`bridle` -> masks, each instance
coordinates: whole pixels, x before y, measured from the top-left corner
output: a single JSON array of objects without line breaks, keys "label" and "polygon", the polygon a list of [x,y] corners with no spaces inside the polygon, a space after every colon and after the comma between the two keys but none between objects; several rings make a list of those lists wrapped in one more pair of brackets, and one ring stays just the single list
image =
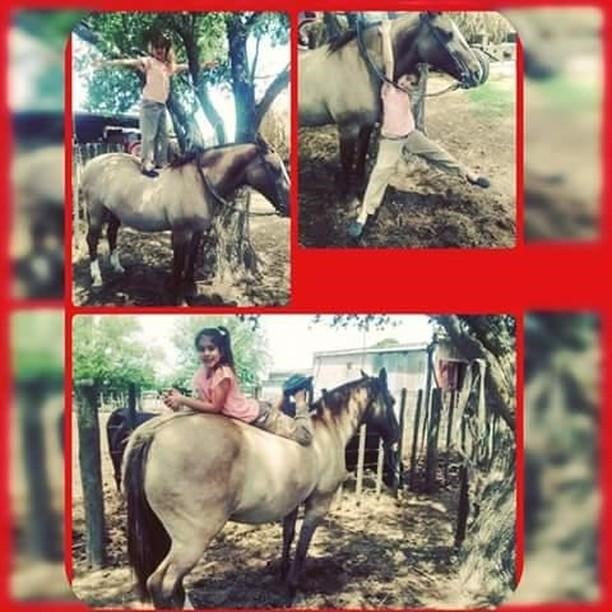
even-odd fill
[{"label": "bridle", "polygon": [[[426,24],[439,45],[445,50],[462,76],[462,81],[451,84],[450,86],[438,92],[425,94],[425,97],[436,97],[459,88],[468,88],[469,69],[467,70],[463,61],[450,50],[442,39],[436,28],[432,25],[430,16],[421,12],[419,16],[422,23]],[[368,67],[380,81],[387,83],[398,89],[407,93],[411,93],[386,76],[372,60],[363,40],[363,25],[361,19],[357,19],[355,27],[356,31],[356,38],[360,54]],[[370,27],[376,24],[371,24],[365,27]]]},{"label": "bridle", "polygon": [[442,38],[436,27],[431,23],[431,16],[427,13],[420,13],[419,16],[420,21],[427,26],[429,30],[438,43],[438,44],[446,53],[450,57],[458,72],[461,74],[460,87],[465,88],[470,88],[470,72],[460,55],[450,49]]},{"label": "bridle", "polygon": [[[246,212],[239,205],[234,202],[230,203],[222,196],[221,196],[203,171],[198,161],[196,159],[196,166],[199,174],[206,188],[221,205],[226,210],[234,212]],[[278,202],[283,201],[277,182],[264,158],[264,152],[256,143],[257,149],[257,158],[263,166],[264,170],[274,186]],[[279,212],[275,210],[274,212],[248,212],[249,216],[257,217],[274,216],[280,216]]]}]

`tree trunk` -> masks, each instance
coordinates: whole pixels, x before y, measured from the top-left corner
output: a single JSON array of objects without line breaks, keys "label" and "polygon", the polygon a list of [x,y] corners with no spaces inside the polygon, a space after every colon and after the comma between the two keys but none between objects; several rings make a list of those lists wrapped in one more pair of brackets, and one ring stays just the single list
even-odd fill
[{"label": "tree trunk", "polygon": [[259,277],[260,272],[259,267],[260,261],[253,248],[250,240],[249,215],[249,195],[247,191],[244,211],[230,206],[223,208],[214,219],[212,229],[205,240],[204,257],[204,264],[211,282],[222,290],[251,283]]},{"label": "tree trunk", "polygon": [[100,437],[98,415],[98,389],[95,384],[83,385],[77,385],[77,415],[79,442],[79,465],[82,484],[86,526],[86,546],[87,562],[90,567],[98,569],[106,564],[105,537],[104,503],[101,470],[100,443]]},{"label": "tree trunk", "polygon": [[227,19],[226,25],[229,48],[229,53],[236,117],[236,132],[235,139],[236,143],[253,142],[256,131],[256,109],[253,83],[250,77],[246,46],[249,30],[246,24],[242,22],[240,15],[236,14]]}]

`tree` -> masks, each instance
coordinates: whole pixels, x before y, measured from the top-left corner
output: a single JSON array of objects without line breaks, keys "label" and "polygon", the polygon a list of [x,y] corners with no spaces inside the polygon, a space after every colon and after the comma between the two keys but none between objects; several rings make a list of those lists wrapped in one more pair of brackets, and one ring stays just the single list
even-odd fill
[{"label": "tree", "polygon": [[[188,71],[181,77],[173,79],[171,96],[168,104],[177,136],[183,147],[194,144],[194,134],[199,133],[194,120],[195,111],[200,107],[214,129],[218,143],[224,144],[227,139],[222,119],[210,97],[210,86],[229,87],[234,95],[237,127],[234,142],[252,141],[266,112],[278,94],[288,83],[288,67],[275,77],[265,90],[257,91],[256,74],[260,44],[264,37],[273,44],[286,44],[288,40],[288,16],[282,13],[252,12],[222,12],[170,13],[105,13],[91,14],[75,31],[77,36],[95,46],[97,52],[107,57],[133,57],[145,54],[151,34],[156,31],[165,31],[171,38],[178,62],[188,64]],[[88,80],[88,105],[90,109],[124,112],[135,104],[139,96],[141,80],[134,71],[106,70],[92,73]],[[254,58],[247,57],[247,41],[251,35],[256,38],[256,49]],[[93,52],[77,60],[77,69],[84,71],[93,56]],[[215,69],[203,69],[201,65],[210,60],[217,60],[219,64]]]},{"label": "tree", "polygon": [[178,385],[184,388],[191,389],[193,375],[198,366],[197,354],[195,350],[194,341],[196,335],[201,329],[222,325],[228,329],[231,337],[232,351],[234,356],[237,376],[241,384],[254,386],[260,382],[269,363],[269,357],[266,339],[255,318],[235,316],[226,317],[204,316],[183,317],[178,321],[171,340],[179,354],[176,373],[172,377],[169,386]]}]

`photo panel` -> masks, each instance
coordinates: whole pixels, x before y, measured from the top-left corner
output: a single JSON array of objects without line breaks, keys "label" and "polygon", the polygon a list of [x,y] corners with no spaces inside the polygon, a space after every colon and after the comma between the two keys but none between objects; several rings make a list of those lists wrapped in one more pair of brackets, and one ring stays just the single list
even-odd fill
[{"label": "photo panel", "polygon": [[288,303],[290,290],[290,180],[288,172],[290,152],[290,38],[289,15],[281,12],[201,12],[179,13],[122,12],[90,14],[77,24],[71,36],[72,61],[73,173],[72,258],[73,300],[76,306],[276,306]]},{"label": "photo panel", "polygon": [[112,314],[75,316],[72,327],[71,504],[70,575],[75,596],[94,607],[138,607],[151,598],[157,607],[235,608],[470,607],[501,603],[516,585],[522,553],[516,531],[522,420],[516,394],[516,321],[512,316],[309,314],[258,315]]},{"label": "photo panel", "polygon": [[517,69],[520,51],[516,29],[504,15],[490,11],[446,12],[301,12],[298,73],[300,245],[307,247],[482,248],[510,248],[515,246],[520,173],[519,132],[523,128],[519,110],[522,74]]}]

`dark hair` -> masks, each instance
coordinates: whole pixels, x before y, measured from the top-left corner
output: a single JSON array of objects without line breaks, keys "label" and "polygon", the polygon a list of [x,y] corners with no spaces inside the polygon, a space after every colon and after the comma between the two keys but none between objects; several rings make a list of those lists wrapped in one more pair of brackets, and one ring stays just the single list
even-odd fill
[{"label": "dark hair", "polygon": [[203,337],[207,337],[211,339],[212,343],[217,347],[220,353],[220,360],[218,365],[227,365],[233,370],[235,370],[234,361],[231,345],[230,331],[222,325],[214,328],[203,328],[196,334],[194,343],[197,351],[200,347],[200,342]]}]

